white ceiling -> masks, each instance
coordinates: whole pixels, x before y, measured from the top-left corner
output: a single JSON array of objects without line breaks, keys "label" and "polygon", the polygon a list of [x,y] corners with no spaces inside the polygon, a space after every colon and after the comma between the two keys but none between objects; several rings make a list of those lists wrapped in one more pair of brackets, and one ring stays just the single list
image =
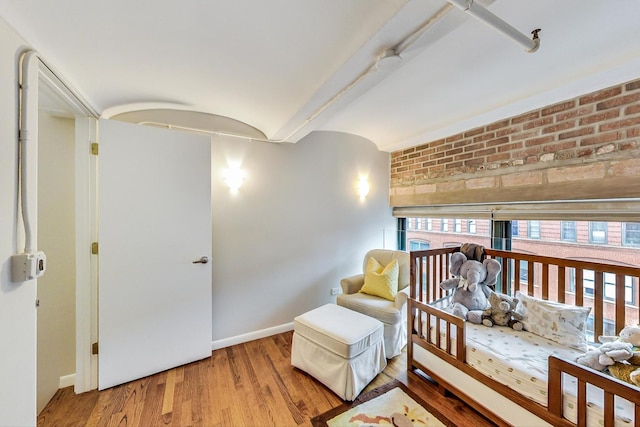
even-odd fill
[{"label": "white ceiling", "polygon": [[[225,116],[257,128],[270,139],[295,142],[313,130],[333,130],[361,135],[376,143],[381,150],[391,151],[425,142],[618,83],[640,77],[640,0],[475,0],[528,37],[533,29],[542,28],[540,50],[527,54],[523,47],[443,0],[87,0],[0,0],[0,15],[22,35],[104,117],[137,109],[167,107]],[[370,70],[380,52],[398,45],[403,61],[389,70]],[[418,39],[406,38],[431,19],[431,23]]]}]

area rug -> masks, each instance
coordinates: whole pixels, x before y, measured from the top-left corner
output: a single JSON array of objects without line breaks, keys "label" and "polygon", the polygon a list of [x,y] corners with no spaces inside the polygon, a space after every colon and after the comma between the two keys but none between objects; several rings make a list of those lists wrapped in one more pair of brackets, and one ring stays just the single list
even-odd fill
[{"label": "area rug", "polygon": [[387,384],[362,395],[352,402],[344,404],[310,420],[314,427],[380,426],[390,426],[407,427],[414,426],[437,427],[455,427],[453,423],[449,422],[445,417],[419,397],[398,380],[394,380]]}]

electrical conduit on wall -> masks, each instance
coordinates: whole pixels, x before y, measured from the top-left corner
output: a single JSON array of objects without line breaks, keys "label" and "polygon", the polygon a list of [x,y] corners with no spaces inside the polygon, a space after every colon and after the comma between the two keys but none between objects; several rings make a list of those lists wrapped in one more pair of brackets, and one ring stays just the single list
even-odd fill
[{"label": "electrical conduit on wall", "polygon": [[30,163],[29,157],[31,133],[38,123],[32,123],[30,113],[32,97],[30,93],[30,83],[35,78],[31,76],[31,69],[36,66],[32,62],[38,60],[39,56],[35,51],[30,50],[22,54],[20,61],[19,89],[20,93],[19,102],[19,121],[18,125],[19,139],[19,183],[18,190],[24,230],[24,251],[11,257],[12,282],[22,282],[42,276],[46,268],[46,257],[44,252],[35,250],[29,206],[28,184],[29,172],[28,167]]}]

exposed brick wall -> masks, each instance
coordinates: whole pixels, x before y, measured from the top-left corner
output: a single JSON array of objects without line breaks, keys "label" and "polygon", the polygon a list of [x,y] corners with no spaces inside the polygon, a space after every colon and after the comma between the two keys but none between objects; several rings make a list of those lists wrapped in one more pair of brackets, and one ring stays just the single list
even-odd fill
[{"label": "exposed brick wall", "polygon": [[565,101],[418,146],[394,152],[391,156],[391,206],[400,206],[459,202],[506,201],[628,197],[640,197],[640,184],[627,185],[629,180],[640,181],[640,79]]}]

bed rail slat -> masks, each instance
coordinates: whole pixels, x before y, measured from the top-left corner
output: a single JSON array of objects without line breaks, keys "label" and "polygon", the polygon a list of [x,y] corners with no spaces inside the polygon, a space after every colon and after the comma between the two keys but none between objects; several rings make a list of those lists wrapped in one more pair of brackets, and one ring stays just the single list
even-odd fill
[{"label": "bed rail slat", "polygon": [[616,291],[615,324],[615,330],[617,331],[621,329],[625,326],[626,320],[625,321],[626,313],[625,276],[621,274],[616,274]]},{"label": "bed rail slat", "polygon": [[574,268],[575,272],[575,289],[576,301],[575,305],[584,306],[584,287],[583,274],[583,270],[578,268]]},{"label": "bed rail slat", "polygon": [[594,305],[593,309],[594,321],[594,337],[598,338],[597,337],[603,334],[603,296],[604,292],[603,277],[603,273],[598,271],[594,273]]},{"label": "bed rail slat", "polygon": [[562,382],[561,371],[558,369],[552,369],[551,365],[550,363],[548,374],[548,408],[549,412],[557,416],[562,413]]},{"label": "bed rail slat", "polygon": [[[439,332],[435,334],[435,344],[437,348],[441,348],[442,343],[441,342],[441,335]],[[440,318],[436,318],[435,325],[435,330],[440,332],[441,328],[441,320]],[[431,337],[431,333],[432,327],[428,327],[426,332],[427,336]],[[446,346],[447,350],[449,347],[447,344]],[[431,316],[427,316],[428,318]]]},{"label": "bed rail slat", "polygon": [[604,423],[605,427],[614,427],[615,423],[614,400],[614,394],[605,390],[604,397],[605,395],[605,406]]},{"label": "bed rail slat", "polygon": [[[441,259],[436,255],[431,262],[427,261],[429,268],[426,273],[431,275],[431,281],[438,281],[438,273],[440,269],[440,265]],[[433,288],[428,288],[426,292],[430,299],[436,299],[433,293]]]},{"label": "bed rail slat", "polygon": [[[577,399],[578,413],[578,420],[577,424],[580,426],[585,426],[587,423],[586,416],[587,400],[586,391],[586,387],[587,383],[580,378],[578,381],[578,395]],[[562,412],[557,415],[562,416]]]},{"label": "bed rail slat", "polygon": [[583,379],[578,379],[578,426],[587,426],[587,382],[582,380]]},{"label": "bed rail slat", "polygon": [[557,271],[558,294],[558,302],[565,303],[566,299],[566,270],[564,266],[558,266]]},{"label": "bed rail slat", "polygon": [[[515,286],[513,287],[517,288],[513,291],[515,295],[515,290],[520,290],[520,262],[514,260],[513,265],[514,263],[514,276]],[[506,288],[504,284],[502,289],[509,289],[507,286]],[[507,279],[506,277],[505,277],[504,278],[505,283]]]},{"label": "bed rail slat", "polygon": [[[500,277],[499,281],[500,287],[496,289],[506,293],[507,291],[508,293],[509,285],[509,278],[505,271],[501,271],[499,278]],[[508,261],[502,264],[503,266],[507,265],[508,267],[509,263]],[[504,266],[502,270],[505,270]],[[519,276],[514,276],[517,277]]]},{"label": "bed rail slat", "polygon": [[549,264],[544,263],[546,264],[542,264],[542,298],[546,300],[550,299],[549,298]]},{"label": "bed rail slat", "polygon": [[[422,257],[417,260],[418,277],[421,278],[425,273],[425,269],[427,273],[429,270],[429,261],[428,257]],[[425,290],[424,290],[423,286],[419,286],[417,290],[419,295],[420,300],[424,300],[425,296],[424,294]]]}]

